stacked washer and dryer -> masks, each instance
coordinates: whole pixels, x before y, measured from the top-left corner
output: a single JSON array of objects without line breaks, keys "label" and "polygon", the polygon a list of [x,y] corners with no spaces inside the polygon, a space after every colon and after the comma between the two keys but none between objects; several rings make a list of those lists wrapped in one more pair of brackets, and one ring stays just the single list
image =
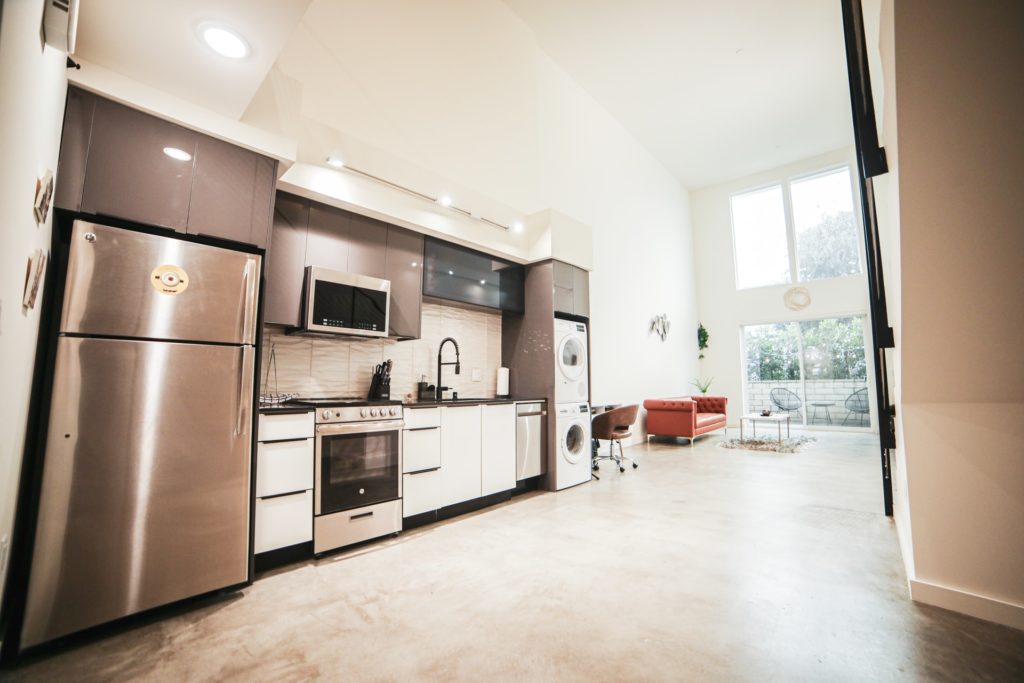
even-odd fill
[{"label": "stacked washer and dryer", "polygon": [[558,452],[555,461],[554,482],[557,491],[586,482],[591,479],[591,415],[589,401],[589,378],[587,327],[583,322],[556,318],[554,322],[555,376],[555,427]]}]

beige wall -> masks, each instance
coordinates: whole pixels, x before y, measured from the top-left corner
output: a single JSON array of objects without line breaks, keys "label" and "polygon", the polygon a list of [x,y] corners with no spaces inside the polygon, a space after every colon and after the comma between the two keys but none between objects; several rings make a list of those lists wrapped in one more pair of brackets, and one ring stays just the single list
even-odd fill
[{"label": "beige wall", "polygon": [[[42,44],[40,27],[44,1],[40,0],[8,0],[3,3],[0,24],[0,146],[3,158],[0,168],[0,356],[0,385],[3,395],[0,405],[0,546],[9,538],[12,530],[18,481],[21,465],[39,319],[40,305],[30,311],[21,306],[28,255],[37,248],[49,251],[52,216],[44,225],[37,225],[33,213],[33,201],[36,181],[46,170],[55,171],[66,88],[65,56]],[[0,585],[6,576],[6,562],[0,576]]]},{"label": "beige wall", "polygon": [[1024,137],[1021,132],[1024,4],[1012,0],[964,3],[903,0],[883,3],[881,43],[885,76],[886,105],[885,141],[893,171],[884,183],[883,242],[890,268],[888,284],[898,331],[899,354],[895,391],[902,443],[893,466],[907,490],[897,492],[897,514],[914,598],[1024,628],[1024,367],[1019,344],[1024,335],[1024,230],[1020,229],[1024,208]]},{"label": "beige wall", "polygon": [[[803,311],[792,311],[784,305],[783,296],[793,284],[737,290],[733,252],[730,194],[849,163],[854,178],[856,167],[853,148],[846,148],[750,176],[694,191],[691,195],[700,318],[709,332],[709,346],[700,365],[700,376],[714,378],[709,394],[728,396],[729,423],[736,426],[743,409],[744,382],[741,327],[745,325],[868,314],[867,287],[865,274],[800,283],[810,291],[812,303]],[[873,370],[869,364],[868,375],[872,376]],[[857,199],[854,207],[860,212]]]}]

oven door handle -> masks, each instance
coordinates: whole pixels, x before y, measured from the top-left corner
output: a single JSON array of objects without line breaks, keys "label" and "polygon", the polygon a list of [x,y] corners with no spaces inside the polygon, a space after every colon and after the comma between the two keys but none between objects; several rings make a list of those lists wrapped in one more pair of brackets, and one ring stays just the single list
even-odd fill
[{"label": "oven door handle", "polygon": [[396,431],[402,430],[404,426],[404,421],[400,420],[390,420],[388,421],[377,421],[350,423],[334,424],[324,424],[316,427],[316,432],[318,436],[324,436],[350,434],[358,434],[375,432]]}]

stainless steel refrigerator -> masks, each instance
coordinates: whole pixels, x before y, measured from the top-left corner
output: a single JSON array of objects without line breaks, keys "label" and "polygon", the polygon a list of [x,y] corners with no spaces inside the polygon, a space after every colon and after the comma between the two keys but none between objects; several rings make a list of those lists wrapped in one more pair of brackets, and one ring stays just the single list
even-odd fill
[{"label": "stainless steel refrigerator", "polygon": [[40,500],[21,641],[22,649],[133,613],[247,581],[249,568],[250,480],[253,378],[260,256],[76,220],[73,226],[44,460]]}]

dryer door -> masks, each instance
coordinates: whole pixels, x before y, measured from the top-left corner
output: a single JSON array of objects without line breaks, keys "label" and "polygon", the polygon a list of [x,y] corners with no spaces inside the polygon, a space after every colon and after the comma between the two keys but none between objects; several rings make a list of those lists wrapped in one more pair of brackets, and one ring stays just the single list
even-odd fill
[{"label": "dryer door", "polygon": [[579,381],[584,377],[586,370],[586,347],[582,339],[575,335],[567,335],[562,340],[557,351],[557,363],[560,371],[568,381]]}]

